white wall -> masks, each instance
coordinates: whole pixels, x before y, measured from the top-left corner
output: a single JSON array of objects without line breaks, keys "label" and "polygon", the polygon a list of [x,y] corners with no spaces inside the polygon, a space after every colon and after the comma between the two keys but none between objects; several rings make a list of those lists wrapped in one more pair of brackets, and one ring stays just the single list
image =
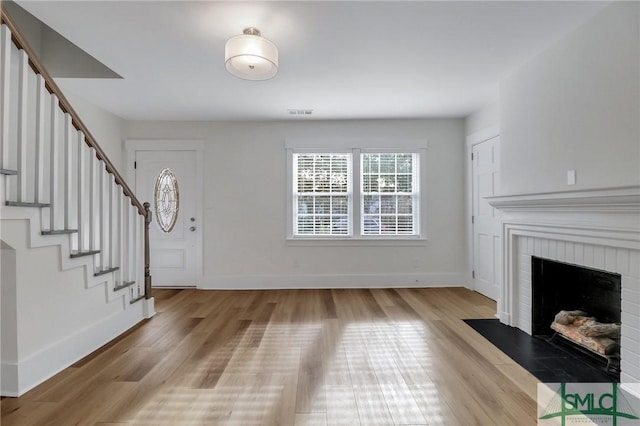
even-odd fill
[{"label": "white wall", "polygon": [[0,300],[1,312],[0,323],[2,326],[0,329],[0,357],[3,362],[17,362],[17,319],[16,286],[16,254],[15,249],[8,244],[4,240],[0,240]]},{"label": "white wall", "polygon": [[28,234],[28,220],[3,220],[3,240],[10,244],[17,251],[16,260],[17,282],[21,284],[18,289],[18,310],[19,338],[18,352],[21,358],[28,356],[57,342],[72,333],[77,332],[79,323],[89,325],[102,317],[107,317],[122,310],[122,303],[106,304],[104,287],[99,286],[86,290],[85,268],[77,268],[61,273],[60,247],[54,246],[29,249]]},{"label": "white wall", "polygon": [[2,293],[3,303],[13,303],[8,312],[2,311],[2,395],[17,396],[22,394],[103,345],[143,319],[145,305],[141,302],[131,305],[123,292],[113,292],[113,276],[109,274],[98,277],[92,276],[95,268],[92,257],[69,259],[69,236],[41,236],[39,214],[32,214],[30,218],[12,219],[6,216],[22,216],[23,212],[19,210],[3,210],[2,231],[2,241],[13,249],[9,252],[3,248]]},{"label": "white wall", "polygon": [[12,1],[2,1],[2,7],[11,17],[19,28],[22,34],[29,44],[36,55],[40,56],[41,50],[42,25],[40,21],[34,18],[32,15]]},{"label": "white wall", "polygon": [[[204,206],[204,275],[201,286],[214,288],[248,287],[387,286],[430,285],[466,285],[466,260],[464,228],[464,129],[463,119],[439,119],[435,120],[319,121],[260,123],[146,122],[126,122],[124,139],[200,139],[205,141]],[[333,246],[295,245],[286,242],[286,157],[284,142],[286,138],[324,138],[422,138],[428,141],[427,164],[422,183],[428,206],[422,218],[429,239],[420,246],[367,244],[357,246],[338,244]]]},{"label": "white wall", "polygon": [[123,133],[124,120],[117,116],[91,103],[71,92],[63,90],[64,94],[70,102],[72,106],[100,146],[105,152],[111,161],[121,174],[125,176],[123,164]]},{"label": "white wall", "polygon": [[491,127],[499,124],[499,111],[498,104],[496,103],[485,106],[481,109],[476,111],[465,118],[465,134],[468,136]]},{"label": "white wall", "polygon": [[[501,84],[500,105],[501,150],[502,172],[501,187],[504,194],[532,193],[632,185],[640,184],[640,83],[639,70],[640,38],[639,34],[640,4],[636,2],[613,3],[591,20],[517,70]],[[568,170],[577,170],[577,185],[568,187],[566,174]]]}]

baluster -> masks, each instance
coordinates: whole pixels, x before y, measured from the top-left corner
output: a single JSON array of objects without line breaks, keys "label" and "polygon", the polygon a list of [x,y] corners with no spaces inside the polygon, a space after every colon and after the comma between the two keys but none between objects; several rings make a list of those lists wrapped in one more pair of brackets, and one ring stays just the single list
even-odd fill
[{"label": "baluster", "polygon": [[99,230],[100,262],[100,269],[103,270],[107,269],[107,259],[108,255],[107,248],[107,234],[106,236],[107,228],[105,222],[107,220],[108,216],[105,211],[105,182],[107,173],[102,162],[100,160],[98,171],[100,175],[99,182]]},{"label": "baluster", "polygon": [[1,25],[0,28],[0,146],[0,169],[8,168],[9,131],[10,99],[11,51],[12,44],[11,41],[11,33],[9,29],[6,25]]},{"label": "baluster", "polygon": [[136,288],[135,297],[139,297],[141,293],[141,289],[144,283],[144,252],[143,254],[144,246],[144,242],[143,238],[144,232],[144,219],[142,215],[136,214],[135,218],[137,226],[136,241],[137,246],[136,257],[136,267],[135,274],[137,283]]},{"label": "baluster", "polygon": [[45,102],[48,95],[45,84],[45,81],[42,75],[37,75],[36,119],[35,160],[34,191],[34,201],[37,203],[43,203],[44,179],[44,154],[45,132]]},{"label": "baluster", "polygon": [[28,95],[28,72],[29,70],[27,53],[20,49],[18,95],[18,126],[17,141],[18,145],[17,150],[17,185],[16,202],[26,202],[27,184],[27,178],[28,174],[27,165],[27,155],[28,150],[27,141],[27,117]]},{"label": "baluster", "polygon": [[123,188],[121,186],[117,185],[117,224],[117,263],[120,268],[119,274],[120,280],[119,284],[124,285],[126,280],[124,258],[124,245],[125,211],[124,211],[126,200],[124,196]]},{"label": "baluster", "polygon": [[116,196],[115,198],[116,186],[114,175],[108,174],[109,182],[109,204],[108,208],[109,216],[109,263],[109,267],[117,267],[117,257],[116,248],[117,242],[116,237],[117,227],[115,222],[116,216],[114,213],[114,209],[116,205]]},{"label": "baluster", "polygon": [[129,261],[128,259],[130,235],[129,230],[129,217],[128,198],[124,195],[124,189],[121,193],[121,232],[121,248],[120,255],[122,284],[127,284],[129,281]]},{"label": "baluster", "polygon": [[83,147],[84,149],[84,133],[78,130],[77,158],[77,223],[78,254],[79,253],[83,252],[85,247],[84,242],[84,207],[85,185],[85,157]]},{"label": "baluster", "polygon": [[50,197],[49,201],[50,205],[50,230],[52,231],[56,229],[56,212],[58,184],[58,150],[57,145],[59,120],[58,116],[59,112],[58,103],[58,99],[56,95],[52,93],[51,99],[50,140],[50,178],[49,182],[50,188]]},{"label": "baluster", "polygon": [[128,197],[125,195],[123,189],[122,194],[122,223],[121,246],[121,254],[122,276],[123,285],[131,280],[129,274],[130,262],[128,257],[130,252],[129,247],[129,242],[131,238],[130,229],[130,210]]},{"label": "baluster", "polygon": [[74,129],[71,114],[65,113],[65,134],[64,157],[64,210],[64,229],[70,229],[71,227],[70,219],[71,211],[72,183],[72,173],[73,137]]},{"label": "baluster", "polygon": [[143,256],[144,268],[144,295],[146,299],[151,299],[151,292],[152,278],[150,272],[150,253],[149,230],[150,224],[152,220],[152,216],[149,202],[144,203],[145,214],[142,218],[143,224],[143,231],[142,235],[144,246],[141,255]]},{"label": "baluster", "polygon": [[89,150],[89,199],[89,250],[92,251],[97,249],[96,240],[96,228],[95,224],[96,218],[95,209],[96,163],[95,149],[92,146]]},{"label": "baluster", "polygon": [[138,232],[139,227],[138,216],[137,212],[135,207],[131,209],[132,219],[132,229],[130,243],[131,241],[131,251],[129,257],[131,264],[130,281],[134,281],[139,284],[140,282],[140,278],[137,274],[138,268],[138,237],[139,239]]},{"label": "baluster", "polygon": [[135,275],[136,267],[135,261],[136,251],[136,228],[135,224],[137,213],[136,209],[133,205],[129,205],[128,221],[128,262],[129,276],[128,280],[132,282],[137,282],[138,280]]}]

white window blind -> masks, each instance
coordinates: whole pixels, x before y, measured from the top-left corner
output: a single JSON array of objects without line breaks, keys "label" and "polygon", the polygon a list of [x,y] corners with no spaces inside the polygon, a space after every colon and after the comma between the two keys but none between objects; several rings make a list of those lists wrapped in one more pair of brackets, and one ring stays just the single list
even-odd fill
[{"label": "white window blind", "polygon": [[418,167],[418,153],[362,153],[361,158],[361,235],[418,235],[418,212],[419,208]]},{"label": "white window blind", "polygon": [[294,235],[300,236],[329,235],[350,235],[352,227],[351,219],[352,191],[352,180],[351,176],[352,158],[351,153],[297,153],[293,155],[294,222],[293,227]]}]

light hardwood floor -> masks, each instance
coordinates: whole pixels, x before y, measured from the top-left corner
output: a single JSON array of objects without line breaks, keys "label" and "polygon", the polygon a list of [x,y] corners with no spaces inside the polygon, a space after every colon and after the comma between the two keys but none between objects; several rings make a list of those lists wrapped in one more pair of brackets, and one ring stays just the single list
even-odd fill
[{"label": "light hardwood floor", "polygon": [[470,290],[452,289],[309,290],[239,291],[155,290],[157,315],[21,397],[1,400],[1,425],[104,425],[127,424],[166,425],[365,425],[534,425],[536,421],[536,379],[470,328],[460,319],[493,317],[496,303]]}]

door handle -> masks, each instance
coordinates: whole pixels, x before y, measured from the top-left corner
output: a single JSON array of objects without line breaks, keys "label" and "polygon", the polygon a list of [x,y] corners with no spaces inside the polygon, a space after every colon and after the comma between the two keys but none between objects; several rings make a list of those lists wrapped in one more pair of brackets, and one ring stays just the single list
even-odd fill
[{"label": "door handle", "polygon": [[189,228],[191,232],[194,232],[196,229],[196,227],[194,226],[192,226]]}]

